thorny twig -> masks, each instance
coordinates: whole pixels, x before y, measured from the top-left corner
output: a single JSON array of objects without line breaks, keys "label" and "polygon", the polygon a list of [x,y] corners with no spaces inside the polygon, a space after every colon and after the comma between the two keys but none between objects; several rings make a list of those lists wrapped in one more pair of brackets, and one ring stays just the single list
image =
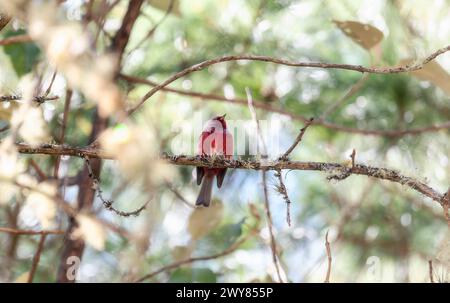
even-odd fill
[{"label": "thorny twig", "polygon": [[[51,101],[59,99],[59,96],[34,96],[32,100],[40,105],[41,104],[47,101]],[[0,97],[0,102],[18,101],[23,99],[23,97],[19,95],[3,95],[1,96]]]},{"label": "thorny twig", "polygon": [[100,187],[98,179],[97,179],[93,173],[92,168],[90,164],[89,157],[85,156],[83,157],[86,163],[89,173],[89,177],[92,179],[93,183],[93,189],[97,191],[97,197],[101,200],[103,204],[106,209],[111,211],[122,217],[137,216],[144,210],[149,202],[149,200],[140,207],[134,211],[128,212],[121,211],[113,207],[112,205],[114,201],[106,199],[103,197],[101,188]]}]

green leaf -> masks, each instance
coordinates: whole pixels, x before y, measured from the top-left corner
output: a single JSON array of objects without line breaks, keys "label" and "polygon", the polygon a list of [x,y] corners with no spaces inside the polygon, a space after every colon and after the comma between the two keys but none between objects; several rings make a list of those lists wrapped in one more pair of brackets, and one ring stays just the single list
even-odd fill
[{"label": "green leaf", "polygon": [[[16,73],[19,77],[30,72],[35,65],[38,59],[40,54],[40,50],[38,46],[33,42],[28,42],[24,43],[17,43],[4,46],[4,51],[10,58]],[[5,37],[10,37],[27,33],[23,30],[19,30],[17,31],[10,31],[6,33]]]}]

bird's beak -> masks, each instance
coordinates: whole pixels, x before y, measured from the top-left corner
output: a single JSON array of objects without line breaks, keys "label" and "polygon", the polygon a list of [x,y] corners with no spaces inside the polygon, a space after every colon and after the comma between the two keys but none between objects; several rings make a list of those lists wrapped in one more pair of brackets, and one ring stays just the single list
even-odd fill
[{"label": "bird's beak", "polygon": [[226,114],[225,114],[221,116],[221,118],[225,118]]}]

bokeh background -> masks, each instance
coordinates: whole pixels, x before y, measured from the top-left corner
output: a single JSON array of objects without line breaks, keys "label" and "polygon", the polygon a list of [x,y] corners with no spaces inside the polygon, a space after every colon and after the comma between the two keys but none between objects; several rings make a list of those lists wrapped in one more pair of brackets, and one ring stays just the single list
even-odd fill
[{"label": "bokeh background", "polygon": [[[279,129],[281,150],[289,148],[304,123],[300,117],[313,117],[345,129],[315,125],[309,127],[300,145],[291,155],[293,160],[347,163],[354,148],[357,162],[378,167],[392,168],[428,184],[443,194],[449,187],[450,138],[448,129],[400,135],[389,135],[391,131],[413,129],[442,124],[450,120],[450,55],[443,54],[421,71],[403,74],[364,74],[342,70],[287,67],[270,63],[241,61],[222,63],[184,77],[169,86],[186,93],[159,91],[125,123],[113,119],[101,142],[105,148],[118,155],[119,161],[104,160],[100,180],[103,196],[112,198],[117,209],[131,211],[150,200],[147,208],[137,217],[122,217],[105,209],[98,197],[88,215],[95,220],[81,232],[87,243],[77,277],[78,282],[132,281],[161,267],[190,257],[207,256],[222,252],[244,236],[248,239],[230,254],[210,260],[194,262],[154,275],[149,282],[259,282],[278,281],[272,259],[260,171],[230,169],[221,190],[214,189],[213,207],[196,211],[192,206],[199,189],[193,177],[193,168],[165,165],[152,156],[162,152],[172,153],[172,143],[180,135],[179,125],[190,125],[199,114],[205,119],[225,113],[230,120],[251,120],[251,113],[245,104],[233,104],[233,99],[246,99],[246,87],[251,90],[254,102],[287,112],[292,115],[256,108],[258,119],[265,120],[275,119],[288,126]],[[143,4],[122,60],[121,76],[113,81],[126,97],[126,107],[132,107],[152,87],[123,76],[129,76],[159,83],[184,68],[205,60],[232,54],[258,54],[295,61],[316,61],[372,66],[389,66],[407,62],[417,62],[450,42],[450,3],[446,1],[346,1],[178,0],[174,1],[150,0]],[[282,171],[290,199],[292,226],[286,223],[286,204],[276,189],[279,181],[268,171],[269,200],[283,279],[293,282],[323,282],[328,268],[324,234],[328,233],[333,256],[330,282],[429,282],[429,259],[434,261],[435,281],[449,281],[450,241],[447,224],[440,205],[405,186],[360,176],[352,176],[342,181],[327,181],[325,172]],[[0,40],[30,33],[33,41],[0,46],[0,95],[24,95],[37,80],[45,89],[57,70],[50,94],[60,98],[39,104],[37,117],[18,113],[26,102],[14,101],[1,103],[2,172],[13,161],[23,175],[38,179],[35,164],[47,176],[53,175],[55,157],[44,155],[19,155],[5,151],[9,140],[56,143],[61,127],[67,86],[86,76],[89,65],[79,71],[66,67],[73,56],[79,61],[85,52],[106,53],[112,37],[120,26],[129,1],[94,1],[68,0],[55,3],[57,15],[50,15],[50,9],[34,10],[36,20],[56,20],[42,23],[44,27],[60,26],[59,31],[39,32],[39,23],[13,19],[0,33]],[[29,192],[11,185],[3,177],[0,210],[0,226],[34,230],[67,228],[67,215],[43,197],[31,197]],[[99,102],[108,102],[95,96],[111,93],[109,87],[96,81],[74,86],[64,143],[74,146],[87,146],[92,128],[92,113]],[[26,281],[40,237],[0,233],[0,281]],[[64,235],[48,235],[34,281],[41,282],[54,281],[65,241]],[[56,190],[70,205],[75,205],[79,187],[69,182],[85,164],[83,159],[62,156]],[[101,15],[103,5],[115,5],[99,20],[78,29],[91,1],[93,14]],[[229,102],[189,96],[190,91],[224,96]],[[26,1],[28,5],[44,5],[36,1]],[[363,130],[375,130],[381,133],[367,134]],[[107,60],[99,69],[109,69]],[[81,54],[71,55],[78,46]],[[98,220],[114,227],[105,228]],[[270,159],[280,156],[269,152]],[[37,131],[46,128],[45,136]]]}]

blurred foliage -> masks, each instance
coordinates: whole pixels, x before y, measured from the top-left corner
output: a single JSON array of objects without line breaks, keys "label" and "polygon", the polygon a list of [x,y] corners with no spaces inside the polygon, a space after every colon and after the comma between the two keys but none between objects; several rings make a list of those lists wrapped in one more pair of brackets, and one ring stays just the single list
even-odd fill
[{"label": "blurred foliage", "polygon": [[[172,12],[163,20],[168,1],[146,1],[134,27],[122,64],[122,73],[161,82],[184,68],[205,60],[232,54],[257,54],[298,61],[319,61],[374,66],[396,65],[402,62],[415,62],[447,44],[450,36],[449,5],[447,1],[351,1],[177,0]],[[271,260],[260,174],[253,171],[229,171],[221,190],[213,189],[215,199],[211,208],[194,210],[185,204],[194,202],[198,190],[190,167],[176,167],[176,175],[169,185],[148,186],[160,172],[145,157],[135,166],[151,176],[133,179],[125,176],[116,161],[105,161],[100,181],[104,194],[113,198],[118,209],[133,210],[150,198],[152,202],[139,217],[121,218],[104,209],[99,199],[95,201],[93,212],[95,216],[129,232],[132,238],[109,232],[102,252],[87,246],[79,276],[79,281],[132,281],[165,265],[191,257],[217,254],[251,232],[256,220],[247,206],[253,204],[261,222],[258,232],[234,252],[221,258],[189,264],[155,276],[150,281],[191,282],[271,281],[277,278]],[[269,197],[282,264],[289,281],[322,281],[326,271],[324,236],[329,229],[333,258],[331,281],[428,281],[427,260],[437,256],[448,229],[439,205],[405,187],[360,176],[352,176],[342,182],[328,182],[322,173],[299,171],[282,171],[292,204],[292,228],[286,225],[284,202],[274,189],[277,181],[269,172]],[[362,77],[360,73],[342,70],[300,69],[260,62],[226,62],[188,75],[169,86],[183,90],[246,98],[245,88],[250,88],[254,99],[305,117],[319,117]],[[397,130],[424,127],[450,120],[449,83],[450,55],[441,56],[423,70],[414,73],[389,75],[370,74],[358,91],[344,101],[324,119],[328,122],[352,128],[378,130]],[[450,138],[448,130],[401,137],[389,137],[355,134],[312,125],[291,157],[296,160],[341,162],[348,161],[352,148],[356,149],[356,161],[364,164],[397,169],[406,175],[425,181],[441,192],[448,190],[450,175]],[[132,119],[145,132],[155,132],[155,137],[142,146],[169,152],[178,130],[201,114],[204,121],[218,113],[226,113],[229,120],[245,120],[251,117],[246,106],[200,99],[159,91]],[[0,95],[19,92],[19,83],[31,75],[41,77],[47,85],[54,70],[48,67],[43,50],[32,42],[0,46]],[[37,235],[16,237],[1,233],[0,241],[0,281],[14,281],[30,270],[31,261],[39,239]],[[76,91],[71,103],[65,140],[67,145],[86,146],[89,142],[95,101]],[[51,92],[60,99],[40,105],[53,138],[58,138],[61,127],[66,85],[64,76],[59,74]],[[63,237],[49,236],[35,278],[37,282],[54,281]],[[21,211],[26,199],[19,195],[0,207],[0,225],[40,229],[39,223],[31,220]],[[120,1],[108,15],[94,47],[99,51],[107,49],[127,7],[127,1]],[[282,152],[289,147],[303,124],[278,114],[257,110],[260,120],[278,119],[286,127],[278,130]],[[62,11],[70,21],[78,21],[87,9],[83,1],[65,1]],[[74,177],[83,166],[83,160],[63,157],[59,179]],[[127,92],[127,102],[135,104],[150,88],[120,80],[120,87]],[[27,160],[33,159],[46,174],[52,175],[55,158],[39,155],[20,155]],[[0,34],[0,39],[26,33],[27,29],[19,22],[11,22]],[[381,277],[370,275],[369,259],[374,256],[380,259]],[[60,189],[67,201],[76,201],[77,186],[69,185]],[[58,214],[55,225],[63,230],[67,225],[65,214]],[[97,25],[91,23],[86,29],[93,38],[97,33]],[[28,163],[26,172],[36,177],[36,172]],[[122,154],[124,159],[136,160],[134,155]],[[2,140],[11,134],[7,131],[0,134]],[[156,26],[149,38],[145,35]]]}]

